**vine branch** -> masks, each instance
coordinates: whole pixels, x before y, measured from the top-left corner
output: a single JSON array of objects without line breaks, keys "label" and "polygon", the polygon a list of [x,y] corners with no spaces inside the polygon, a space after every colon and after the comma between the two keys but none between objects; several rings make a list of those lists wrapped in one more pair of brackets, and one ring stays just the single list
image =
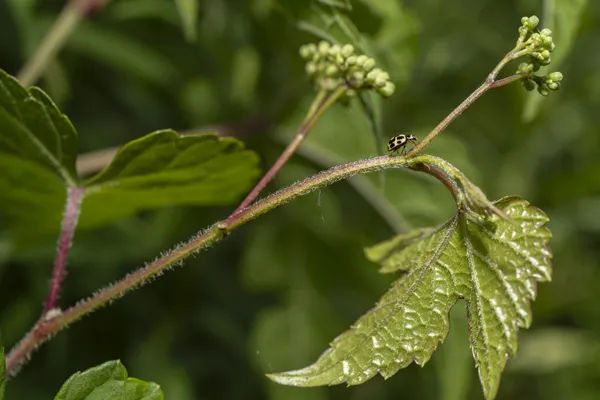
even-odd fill
[{"label": "vine branch", "polygon": [[186,243],[175,248],[159,258],[100,291],[89,298],[76,304],[63,312],[42,316],[25,336],[6,356],[6,371],[13,374],[32,352],[51,337],[74,322],[115,300],[154,277],[179,264],[187,257],[219,241],[237,228],[267,212],[288,202],[293,199],[357,174],[366,173],[392,168],[413,168],[420,164],[433,167],[418,169],[439,179],[440,175],[431,172],[439,169],[446,170],[449,164],[439,158],[427,155],[421,155],[410,158],[403,156],[383,156],[365,159],[334,167],[279,191],[255,203],[223,221],[215,224]]},{"label": "vine branch", "polygon": [[304,121],[298,130],[295,136],[272,166],[235,210],[231,215],[231,218],[252,203],[266,186],[291,157],[306,137],[314,124],[323,113],[344,93],[347,87],[343,85],[330,92],[324,90],[320,91],[312,104]]},{"label": "vine branch", "polygon": [[499,88],[527,77],[527,74],[517,74],[496,81],[496,79],[501,70],[505,67],[507,63],[519,57],[523,56],[522,52],[516,51],[519,47],[516,47],[503,58],[496,66],[488,76],[484,82],[447,116],[424,138],[415,145],[407,154],[408,157],[414,156],[424,149],[433,139],[441,133],[459,116],[486,92],[491,89]]}]

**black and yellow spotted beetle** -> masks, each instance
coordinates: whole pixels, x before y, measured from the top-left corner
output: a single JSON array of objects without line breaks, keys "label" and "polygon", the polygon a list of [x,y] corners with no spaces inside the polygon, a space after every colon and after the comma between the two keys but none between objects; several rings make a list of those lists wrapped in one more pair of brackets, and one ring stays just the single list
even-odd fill
[{"label": "black and yellow spotted beetle", "polygon": [[401,154],[404,154],[408,142],[417,142],[417,137],[411,134],[405,135],[407,134],[401,134],[391,138],[388,143],[388,152],[396,152],[402,148]]}]

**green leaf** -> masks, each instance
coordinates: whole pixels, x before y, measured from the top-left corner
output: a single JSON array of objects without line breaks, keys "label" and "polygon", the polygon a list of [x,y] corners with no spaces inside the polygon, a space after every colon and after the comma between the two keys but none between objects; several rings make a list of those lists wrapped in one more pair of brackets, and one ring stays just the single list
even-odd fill
[{"label": "green leaf", "polygon": [[155,132],[128,143],[119,150],[110,164],[97,175],[85,182],[86,196],[83,202],[80,226],[85,227],[103,224],[110,220],[130,215],[140,210],[157,208],[169,205],[181,204],[198,205],[227,205],[237,200],[250,186],[259,175],[258,158],[255,153],[244,149],[242,142],[232,138],[221,138],[215,134],[192,135],[183,137],[171,130],[164,130]]},{"label": "green leaf", "polygon": [[350,385],[363,383],[378,373],[387,378],[413,362],[423,365],[428,361],[439,342],[444,340],[449,330],[448,313],[459,298],[466,301],[471,346],[486,399],[495,398],[503,369],[509,356],[514,355],[517,349],[517,332],[519,327],[529,327],[531,320],[530,301],[536,297],[536,283],[551,280],[550,253],[547,246],[552,233],[544,226],[549,219],[542,211],[515,197],[500,199],[494,204],[508,215],[509,221],[492,214],[486,224],[466,213],[461,212],[436,229],[428,228],[401,235],[365,250],[367,258],[382,265],[381,272],[402,271],[403,275],[381,299],[373,309],[363,316],[346,332],[336,338],[331,345],[313,365],[299,370],[268,375],[273,380],[282,384],[297,386],[314,386],[340,384],[346,382]]},{"label": "green leaf", "polygon": [[[20,85],[15,78],[0,69],[0,163],[4,162],[5,157],[12,157],[29,162],[60,178],[67,186],[75,186],[78,180],[75,167],[75,162],[77,154],[78,140],[76,132],[68,118],[62,114],[47,95],[39,89],[34,87],[27,90]],[[4,179],[18,178],[14,172],[3,168],[3,173],[9,174]]]},{"label": "green leaf", "polygon": [[199,4],[198,0],[175,0],[176,5],[180,15],[183,26],[183,30],[186,38],[189,42],[195,41],[197,33],[196,26],[198,16]]},{"label": "green leaf", "polygon": [[[214,134],[193,135],[182,137],[171,129],[153,133],[128,143],[120,149],[112,162],[101,172],[84,183],[86,190],[79,227],[93,227],[107,224],[117,219],[132,215],[139,211],[173,205],[227,205],[237,200],[252,184],[259,174],[258,159],[255,153],[244,149],[243,143],[233,138],[223,139]],[[79,185],[75,167],[77,152],[77,135],[71,123],[39,88],[24,89],[16,80],[0,70],[0,171],[0,214],[12,231],[17,241],[58,231],[66,198],[65,186]]]},{"label": "green leaf", "polygon": [[4,348],[1,341],[1,336],[0,338],[0,400],[4,400],[5,395],[6,377],[6,372],[5,359]]},{"label": "green leaf", "polygon": [[55,400],[160,400],[164,398],[160,386],[154,383],[142,381],[134,378],[128,378],[127,370],[120,362],[120,360],[106,362],[98,366],[89,369],[83,372],[78,372],[71,376],[63,385],[56,396]]}]

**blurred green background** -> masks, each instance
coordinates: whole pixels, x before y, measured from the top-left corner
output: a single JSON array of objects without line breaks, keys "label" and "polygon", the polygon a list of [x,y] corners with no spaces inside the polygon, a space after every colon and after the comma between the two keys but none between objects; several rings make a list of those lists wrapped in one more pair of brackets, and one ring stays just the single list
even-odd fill
[{"label": "blurred green background", "polygon": [[[521,16],[536,14],[553,32],[557,50],[549,71],[560,70],[565,76],[561,90],[545,98],[526,92],[517,84],[487,93],[426,150],[455,164],[492,199],[518,193],[551,216],[554,282],[540,285],[532,329],[520,331],[520,349],[503,376],[498,399],[600,399],[600,132],[600,2],[580,0],[353,0],[349,15],[380,64],[389,71],[398,88],[395,95],[380,105],[383,139],[375,137],[359,104],[337,105],[323,116],[301,150],[269,186],[270,192],[336,164],[382,153],[387,138],[400,131],[423,136],[479,85],[504,54],[514,46]],[[420,174],[397,170],[337,184],[294,201],[241,228],[223,242],[187,261],[185,265],[75,324],[42,347],[8,386],[8,399],[51,399],[69,375],[110,359],[121,359],[131,375],[161,384],[167,399],[482,399],[481,390],[468,344],[464,307],[460,301],[452,312],[452,333],[424,368],[412,365],[385,382],[379,376],[358,387],[288,388],[271,383],[263,374],[303,367],[314,361],[332,339],[375,303],[394,278],[377,274],[377,266],[365,260],[362,249],[410,227],[439,224],[453,214],[454,203],[442,185]],[[300,123],[314,94],[297,51],[301,44],[319,39],[309,30],[321,29],[338,38],[345,36],[322,3],[290,0],[201,0],[196,42],[186,40],[173,0],[115,0],[81,24],[39,83],[73,121],[79,133],[81,153],[114,147],[158,129],[213,130],[237,137],[261,155],[264,169],[274,161]],[[176,207],[147,212],[98,229],[77,231],[61,302],[63,308],[127,274],[232,211],[234,206],[216,208]],[[4,345],[9,349],[35,322],[47,292],[57,235],[35,235],[25,244],[16,244],[7,229],[0,227],[0,324]],[[0,69],[16,74],[66,2],[51,0],[1,0],[0,5]]]}]

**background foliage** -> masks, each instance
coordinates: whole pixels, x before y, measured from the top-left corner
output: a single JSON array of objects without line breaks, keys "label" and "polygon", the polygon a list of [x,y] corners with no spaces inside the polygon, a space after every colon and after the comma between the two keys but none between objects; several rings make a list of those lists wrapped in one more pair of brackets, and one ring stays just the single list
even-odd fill
[{"label": "background foliage", "polygon": [[[7,398],[52,398],[69,375],[111,359],[121,359],[132,376],[161,384],[167,399],[360,399],[375,398],[478,399],[482,396],[468,345],[463,305],[452,310],[452,332],[424,369],[412,365],[385,382],[378,377],[360,386],[305,389],[278,386],[264,377],[264,373],[300,368],[314,361],[330,340],[374,304],[393,278],[377,273],[377,266],[364,258],[363,249],[411,226],[438,225],[454,213],[454,202],[440,184],[415,173],[396,171],[339,184],[299,199],[240,229],[224,242],[113,305],[74,325],[42,348],[7,387]],[[600,2],[580,0],[456,0],[354,1],[350,17],[398,86],[395,96],[383,102],[381,125],[385,138],[401,130],[422,136],[482,81],[488,72],[513,44],[521,15],[539,14],[543,26],[553,28],[557,51],[552,70],[560,69],[566,78],[560,91],[540,101],[515,85],[486,94],[427,149],[455,164],[492,199],[517,193],[549,214],[555,265],[553,283],[540,285],[532,329],[520,332],[519,356],[509,362],[499,392],[498,399],[596,399],[600,390],[600,311],[595,302],[600,282],[600,170],[599,157],[600,133],[600,57],[595,50],[600,29]],[[223,134],[239,137],[262,156],[264,167],[271,164],[301,121],[312,97],[297,50],[300,44],[315,40],[314,31],[327,23],[310,2],[255,0],[249,1],[221,0],[201,2],[195,43],[187,21],[184,31],[172,0],[115,0],[97,15],[81,24],[40,84],[78,128],[80,153],[119,145],[158,129],[209,130],[218,125]],[[229,207],[170,207],[140,213],[97,229],[78,229],[61,303],[65,307],[137,267],[233,210]],[[4,346],[10,348],[36,320],[46,293],[57,237],[30,225],[28,242],[16,242],[6,226],[0,225],[0,324]],[[346,108],[337,105],[320,120],[300,152],[277,176],[271,191],[337,163],[378,154],[385,144],[373,137],[359,105]],[[7,0],[0,2],[0,67],[15,75],[62,7],[63,1]]]}]

